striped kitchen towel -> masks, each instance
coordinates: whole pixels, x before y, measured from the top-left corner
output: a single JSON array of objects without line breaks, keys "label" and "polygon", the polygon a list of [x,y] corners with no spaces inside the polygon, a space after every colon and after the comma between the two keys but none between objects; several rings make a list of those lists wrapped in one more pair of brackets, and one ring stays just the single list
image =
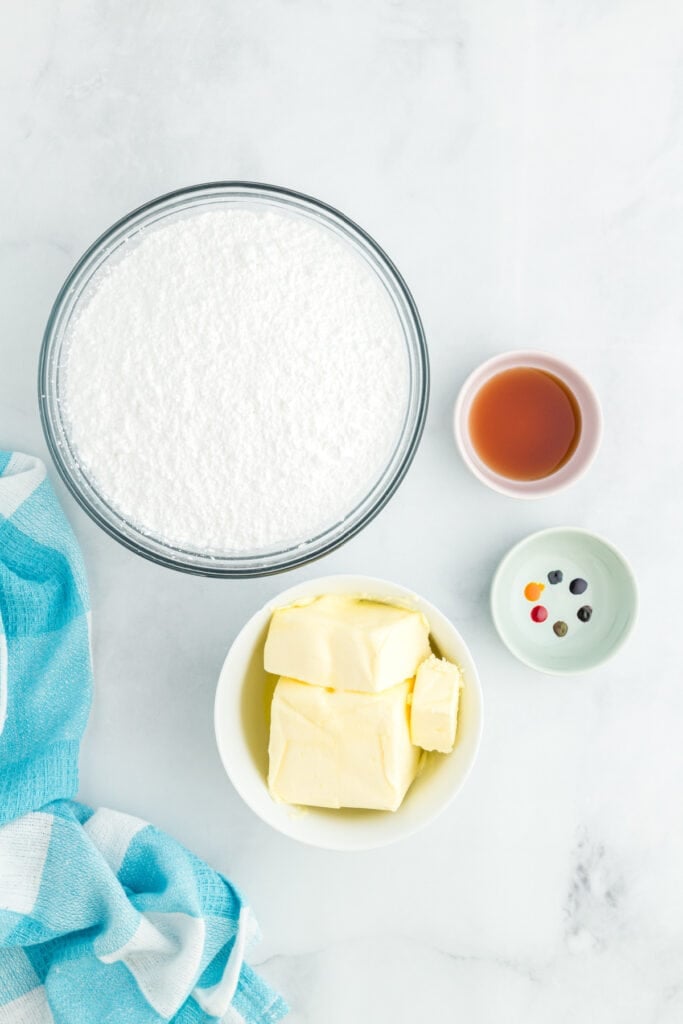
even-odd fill
[{"label": "striped kitchen towel", "polygon": [[273,1024],[287,1014],[287,1006],[247,965],[243,956],[258,932],[250,910],[230,882],[154,827],[134,817],[106,809],[93,811],[73,800],[78,784],[78,751],[91,700],[88,593],[79,549],[47,480],[43,463],[24,454],[0,452],[0,1024],[158,1024],[163,1021],[191,1024],[220,1021],[232,1024]]}]

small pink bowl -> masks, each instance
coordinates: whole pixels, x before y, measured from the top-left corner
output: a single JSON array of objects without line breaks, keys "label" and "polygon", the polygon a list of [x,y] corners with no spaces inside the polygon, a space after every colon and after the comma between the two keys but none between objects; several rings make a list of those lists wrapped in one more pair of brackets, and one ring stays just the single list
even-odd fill
[{"label": "small pink bowl", "polygon": [[[599,446],[602,433],[602,415],[598,398],[588,381],[571,366],[552,356],[536,351],[513,351],[496,356],[479,366],[467,379],[461,389],[454,408],[454,430],[456,442],[465,463],[475,476],[496,491],[517,498],[535,498],[547,496],[571,484],[581,476],[593,461]],[[469,430],[469,418],[472,402],[482,385],[500,372],[518,367],[532,367],[551,373],[565,383],[575,397],[581,411],[581,435],[575,452],[561,468],[549,476],[533,481],[518,481],[502,476],[491,469],[478,455],[471,440]]]}]

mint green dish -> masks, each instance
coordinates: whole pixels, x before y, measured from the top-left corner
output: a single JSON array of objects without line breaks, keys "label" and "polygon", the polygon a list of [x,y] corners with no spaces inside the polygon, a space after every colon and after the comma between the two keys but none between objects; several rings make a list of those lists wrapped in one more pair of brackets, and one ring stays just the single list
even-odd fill
[{"label": "mint green dish", "polygon": [[[623,555],[610,543],[585,529],[560,527],[544,530],[531,535],[514,546],[502,560],[494,576],[491,591],[491,610],[495,626],[503,642],[520,661],[539,671],[551,674],[573,674],[586,671],[606,661],[625,641],[635,623],[638,602],[635,576]],[[528,583],[543,583],[545,588],[536,600],[529,601],[523,594]],[[585,591],[579,594],[570,593],[570,582],[581,579],[587,583]],[[540,606],[548,611],[545,621],[532,621],[531,610]],[[553,628],[555,623],[566,623],[566,635],[558,636]],[[579,609],[590,608],[589,621],[582,621],[578,615]],[[548,574],[562,573],[562,582],[551,583]]]}]

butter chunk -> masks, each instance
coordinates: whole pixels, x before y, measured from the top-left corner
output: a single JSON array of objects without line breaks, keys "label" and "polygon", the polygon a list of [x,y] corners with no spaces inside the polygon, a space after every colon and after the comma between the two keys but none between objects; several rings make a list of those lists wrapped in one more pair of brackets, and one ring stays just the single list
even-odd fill
[{"label": "butter chunk", "polygon": [[414,677],[418,666],[430,653],[428,623],[420,612],[373,601],[328,594],[309,603],[278,609],[273,613],[265,646],[264,659],[266,672],[325,687],[366,692],[378,692],[397,685],[406,679]]},{"label": "butter chunk", "polygon": [[453,663],[431,656],[420,665],[416,676],[412,699],[410,726],[413,744],[425,750],[447,753],[453,749],[456,737],[459,696],[462,680],[460,669]]},{"label": "butter chunk", "polygon": [[271,708],[268,785],[272,796],[280,802],[330,808],[362,808],[394,811],[399,807],[416,774],[421,752],[411,744],[407,702],[413,680],[408,680],[379,694],[368,694],[329,690],[282,677],[276,686]]}]

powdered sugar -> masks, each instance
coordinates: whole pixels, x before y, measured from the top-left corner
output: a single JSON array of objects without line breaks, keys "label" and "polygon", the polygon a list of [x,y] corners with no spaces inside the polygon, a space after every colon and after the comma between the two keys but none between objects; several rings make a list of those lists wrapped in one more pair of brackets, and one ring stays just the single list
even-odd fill
[{"label": "powdered sugar", "polygon": [[102,496],[140,529],[168,543],[198,551],[219,552],[261,549],[306,540],[346,515],[379,475],[397,441],[405,413],[408,390],[408,363],[401,327],[390,299],[372,269],[346,242],[305,217],[254,209],[213,209],[146,230],[97,281],[68,331],[66,350],[64,411],[78,459]]}]

